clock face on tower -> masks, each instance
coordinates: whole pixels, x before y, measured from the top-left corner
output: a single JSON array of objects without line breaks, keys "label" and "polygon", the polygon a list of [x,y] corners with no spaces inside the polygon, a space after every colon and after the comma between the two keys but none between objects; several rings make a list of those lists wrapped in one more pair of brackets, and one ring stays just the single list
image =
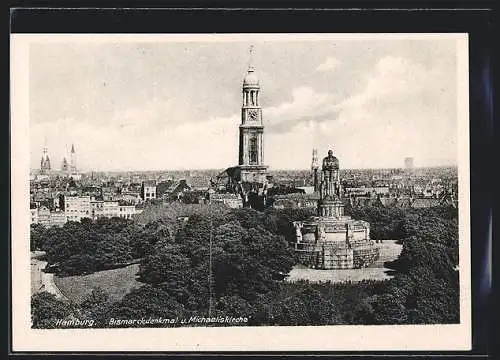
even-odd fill
[{"label": "clock face on tower", "polygon": [[259,114],[258,110],[254,109],[248,111],[248,119],[251,121],[257,121],[259,116]]}]

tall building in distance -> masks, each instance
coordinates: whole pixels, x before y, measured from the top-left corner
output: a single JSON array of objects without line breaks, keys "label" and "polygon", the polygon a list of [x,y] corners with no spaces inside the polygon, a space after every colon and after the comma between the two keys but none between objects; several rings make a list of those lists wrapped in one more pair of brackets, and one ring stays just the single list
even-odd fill
[{"label": "tall building in distance", "polygon": [[[266,184],[267,167],[264,163],[263,141],[264,129],[262,117],[262,109],[260,103],[260,86],[258,76],[257,78],[251,59],[246,76],[243,81],[242,94],[241,123],[239,127],[239,160],[238,164],[241,172],[241,181],[251,183]],[[250,52],[250,58],[252,55],[253,49],[251,47]]]},{"label": "tall building in distance", "polygon": [[405,169],[408,170],[412,170],[414,166],[414,158],[412,157],[406,157],[404,160]]},{"label": "tall building in distance", "polygon": [[48,151],[47,147],[44,147],[43,150],[40,167],[41,173],[45,174],[51,170],[51,165],[50,160],[48,155]]},{"label": "tall building in distance", "polygon": [[313,173],[313,180],[314,188],[314,192],[318,192],[319,191],[318,174],[319,164],[318,162],[317,149],[313,149],[312,154],[312,158],[311,169]]},{"label": "tall building in distance", "polygon": [[70,171],[69,170],[69,166],[66,156],[64,156],[62,162],[61,167],[61,171],[66,172]]},{"label": "tall building in distance", "polygon": [[77,171],[76,162],[76,154],[74,146],[74,144],[72,144],[70,156],[70,169],[72,172],[76,172]]}]

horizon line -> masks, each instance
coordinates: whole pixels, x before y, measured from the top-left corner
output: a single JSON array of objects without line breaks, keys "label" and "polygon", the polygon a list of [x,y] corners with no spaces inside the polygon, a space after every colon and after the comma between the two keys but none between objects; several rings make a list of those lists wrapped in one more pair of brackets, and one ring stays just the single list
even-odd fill
[{"label": "horizon line", "polygon": [[[220,168],[204,168],[160,169],[139,169],[135,170],[129,169],[116,169],[110,170],[88,169],[84,169],[76,171],[76,173],[108,172],[171,172],[194,171],[222,171],[230,167]],[[398,167],[347,167],[339,169],[341,170],[387,170],[400,169],[404,170],[406,169],[403,165]],[[415,166],[411,169],[441,168],[456,168],[459,166],[456,164],[443,164],[439,165],[433,165]],[[268,169],[268,172],[277,171],[313,171],[309,168],[276,168],[272,169]],[[58,169],[49,171],[56,173],[66,171]],[[40,171],[40,169],[30,169],[30,172]]]}]

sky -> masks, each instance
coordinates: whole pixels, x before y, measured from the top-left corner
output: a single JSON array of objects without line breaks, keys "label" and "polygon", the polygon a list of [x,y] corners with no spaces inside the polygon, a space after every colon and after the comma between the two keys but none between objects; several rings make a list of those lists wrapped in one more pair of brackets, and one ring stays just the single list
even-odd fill
[{"label": "sky", "polygon": [[30,43],[29,76],[30,158],[32,169],[39,168],[42,148],[47,145],[53,168],[58,168],[74,143],[78,168],[82,170],[108,170],[222,169],[238,164],[238,128],[241,117],[241,86],[250,61],[249,48],[253,44],[252,62],[261,85],[260,101],[263,109],[264,133],[264,163],[272,169],[310,169],[313,147],[322,158],[330,148],[338,158],[342,168],[382,168],[403,167],[405,156],[414,157],[415,166],[457,165],[457,41],[451,38],[413,39],[354,38],[308,39],[272,38],[248,35],[231,40],[223,36],[172,41],[172,36],[166,35],[151,41],[134,40],[130,35],[126,41],[76,41],[70,37],[58,42],[39,41]]}]

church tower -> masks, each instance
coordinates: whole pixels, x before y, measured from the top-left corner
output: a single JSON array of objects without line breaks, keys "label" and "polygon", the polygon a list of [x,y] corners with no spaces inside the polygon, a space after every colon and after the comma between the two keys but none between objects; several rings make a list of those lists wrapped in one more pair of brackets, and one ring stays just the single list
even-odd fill
[{"label": "church tower", "polygon": [[68,171],[69,167],[68,162],[66,157],[63,157],[62,163],[61,166],[61,171],[66,172]]},{"label": "church tower", "polygon": [[[262,118],[262,110],[260,102],[260,85],[251,61],[246,75],[243,81],[242,94],[241,123],[239,127],[239,167],[241,170],[241,181],[246,182],[264,184],[266,181],[267,166],[264,165],[263,141],[264,129]],[[250,48],[250,57],[252,57],[253,48]]]},{"label": "church tower", "polygon": [[70,156],[70,168],[72,172],[75,172],[76,170],[76,154],[74,146],[74,144],[72,144]]},{"label": "church tower", "polygon": [[45,174],[51,170],[51,165],[50,160],[48,155],[48,151],[47,147],[43,147],[43,152],[41,160],[41,166],[40,166],[42,175],[43,174]]},{"label": "church tower", "polygon": [[313,149],[312,154],[312,158],[311,169],[313,173],[313,177],[314,191],[315,193],[319,191],[319,187],[318,172],[319,166],[318,162],[317,149]]}]

